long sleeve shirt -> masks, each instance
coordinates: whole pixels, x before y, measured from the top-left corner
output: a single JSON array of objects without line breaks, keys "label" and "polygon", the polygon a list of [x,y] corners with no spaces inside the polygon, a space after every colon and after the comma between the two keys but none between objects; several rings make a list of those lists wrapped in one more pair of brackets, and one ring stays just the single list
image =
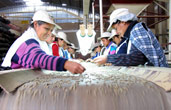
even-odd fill
[{"label": "long sleeve shirt", "polygon": [[147,59],[142,52],[141,52],[133,45],[132,44],[130,54],[118,54],[108,55],[107,60],[108,63],[111,63],[116,66],[136,66],[141,64],[144,65],[147,61]]},{"label": "long sleeve shirt", "polygon": [[66,70],[64,68],[64,64],[67,60],[67,59],[55,56],[47,55],[40,47],[39,43],[34,39],[30,39],[26,41],[18,48],[18,50],[17,51],[12,58],[11,63],[12,61],[11,68],[15,69],[16,68],[30,68],[35,69],[33,68],[38,68],[57,71],[62,71]]},{"label": "long sleeve shirt", "polygon": [[116,53],[116,51],[117,45],[113,42],[111,41],[107,47],[105,49],[104,54],[107,55],[111,55]]},{"label": "long sleeve shirt", "polygon": [[97,54],[90,59],[95,59],[95,58],[100,56],[100,52],[96,52],[96,53]]},{"label": "long sleeve shirt", "polygon": [[59,46],[55,43],[53,43],[52,48],[52,52],[54,56],[60,56],[59,53]]},{"label": "long sleeve shirt", "polygon": [[112,63],[114,65],[130,66],[134,66],[142,64],[146,64],[155,66],[166,67],[168,66],[166,60],[165,56],[161,47],[153,33],[142,23],[138,23],[137,21],[133,21],[128,27],[124,35],[124,37],[127,41],[127,44],[132,44],[127,46],[131,48],[127,48],[127,54],[122,54],[110,55],[107,57],[107,61],[108,63]]},{"label": "long sleeve shirt", "polygon": [[[147,59],[144,54],[140,51],[139,51],[132,43],[130,47],[131,47],[129,54],[127,54],[128,52],[127,53],[128,49],[127,50],[128,46],[124,47],[126,48],[126,53],[120,54],[109,55],[107,58],[107,62],[117,66],[136,66],[141,64],[144,65],[147,61]],[[124,35],[124,39],[125,39],[127,44],[124,45],[128,45],[128,42],[130,37],[130,33],[132,29],[137,23],[138,22],[132,22],[128,27]]]}]

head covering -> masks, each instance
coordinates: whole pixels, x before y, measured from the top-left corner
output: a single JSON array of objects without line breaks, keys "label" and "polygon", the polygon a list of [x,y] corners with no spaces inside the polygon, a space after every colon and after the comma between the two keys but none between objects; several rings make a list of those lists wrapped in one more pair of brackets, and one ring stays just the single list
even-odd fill
[{"label": "head covering", "polygon": [[67,44],[71,44],[70,43],[67,39],[67,35],[63,32],[58,32],[57,34],[57,38],[63,39]]},{"label": "head covering", "polygon": [[32,18],[33,21],[30,23],[33,23],[35,21],[43,21],[47,23],[55,25],[56,28],[57,26],[57,29],[62,29],[60,26],[55,23],[53,17],[49,15],[46,11],[40,10],[36,12],[35,12],[34,16]]},{"label": "head covering", "polygon": [[54,34],[56,38],[58,36],[57,33],[57,27],[55,26],[52,32],[53,36]]},{"label": "head covering", "polygon": [[73,49],[78,50],[77,46],[76,48],[75,46],[72,42],[70,47]]},{"label": "head covering", "polygon": [[94,49],[97,48],[98,46],[102,46],[101,45],[100,43],[95,43],[91,48],[92,51],[96,50]]},{"label": "head covering", "polygon": [[105,32],[103,33],[102,33],[101,37],[98,38],[98,40],[102,39],[103,38],[108,38],[112,35],[111,34],[110,32]]},{"label": "head covering", "polygon": [[117,35],[116,31],[117,30],[113,29],[112,28],[111,35],[108,39],[110,40],[111,39],[116,35]]},{"label": "head covering", "polygon": [[132,20],[133,21],[137,20],[137,18],[135,14],[129,12],[129,10],[125,8],[121,8],[114,10],[110,16],[110,21],[109,19],[110,23],[110,24],[107,30],[110,31],[112,30],[112,24],[116,22],[118,20],[126,22]]}]

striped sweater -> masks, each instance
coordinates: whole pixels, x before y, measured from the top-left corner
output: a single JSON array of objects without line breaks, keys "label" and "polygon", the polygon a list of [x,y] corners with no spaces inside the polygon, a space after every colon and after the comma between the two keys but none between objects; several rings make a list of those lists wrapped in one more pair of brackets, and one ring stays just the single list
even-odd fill
[{"label": "striped sweater", "polygon": [[12,62],[11,67],[12,68],[14,69],[19,68],[29,68],[33,69],[38,68],[57,71],[61,71],[65,70],[64,67],[64,63],[68,60],[60,57],[48,55],[41,49],[39,43],[34,39],[29,39],[20,46],[17,51],[14,55],[11,61]]}]

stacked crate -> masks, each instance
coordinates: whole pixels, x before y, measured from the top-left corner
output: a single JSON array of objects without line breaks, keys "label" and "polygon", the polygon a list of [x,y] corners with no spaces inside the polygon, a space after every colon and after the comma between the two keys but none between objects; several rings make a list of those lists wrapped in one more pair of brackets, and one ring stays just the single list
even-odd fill
[{"label": "stacked crate", "polygon": [[17,37],[18,36],[10,31],[11,30],[15,30],[13,29],[12,29],[12,25],[9,20],[6,19],[0,16],[0,66],[1,64],[2,63],[5,56],[9,48],[16,39]]}]

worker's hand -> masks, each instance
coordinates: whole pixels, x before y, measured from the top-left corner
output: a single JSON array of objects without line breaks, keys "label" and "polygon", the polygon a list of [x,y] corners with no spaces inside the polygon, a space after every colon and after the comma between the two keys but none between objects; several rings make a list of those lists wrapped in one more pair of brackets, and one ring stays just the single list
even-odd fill
[{"label": "worker's hand", "polygon": [[85,70],[85,69],[81,64],[71,61],[66,61],[64,65],[64,69],[68,70],[69,71],[74,74],[80,73],[78,74],[80,74],[84,72]]},{"label": "worker's hand", "polygon": [[100,56],[94,59],[93,62],[98,64],[99,65],[105,64],[107,61],[107,56],[103,55],[104,56]]},{"label": "worker's hand", "polygon": [[112,66],[112,63],[105,63],[105,66]]},{"label": "worker's hand", "polygon": [[85,61],[87,62],[92,62],[92,59],[90,58]]}]

